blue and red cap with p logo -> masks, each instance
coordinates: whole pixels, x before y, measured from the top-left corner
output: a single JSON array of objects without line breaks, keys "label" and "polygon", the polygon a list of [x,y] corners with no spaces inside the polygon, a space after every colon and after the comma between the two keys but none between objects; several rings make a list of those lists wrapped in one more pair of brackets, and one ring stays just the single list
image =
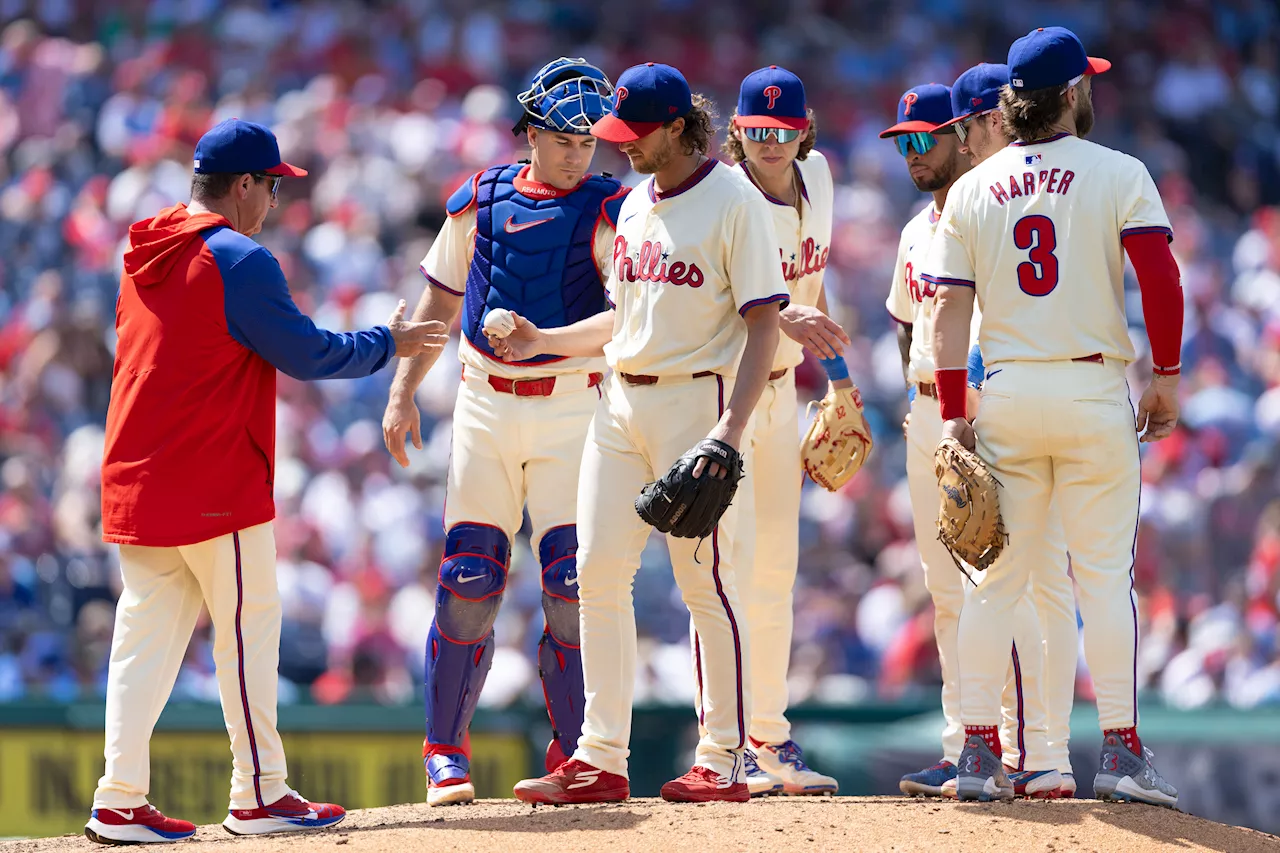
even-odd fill
[{"label": "blue and red cap with p logo", "polygon": [[1088,56],[1080,40],[1071,30],[1061,27],[1037,28],[1011,44],[1008,56],[1011,88],[1021,91],[1031,91],[1064,85],[1084,75],[1103,73],[1111,68],[1111,61]]},{"label": "blue and red cap with p logo", "polygon": [[307,176],[307,171],[282,161],[275,134],[263,125],[235,118],[223,121],[203,135],[197,144],[194,156],[194,173],[199,174],[228,173],[232,174],[259,173],[292,177]]},{"label": "blue and red cap with p logo", "polygon": [[808,129],[809,124],[804,86],[799,77],[786,69],[772,65],[750,73],[742,82],[734,122],[740,127],[789,129],[803,131]]},{"label": "blue and red cap with p logo", "polygon": [[879,134],[880,138],[887,138],[902,134],[916,132],[933,132],[953,119],[950,88],[942,84],[930,83],[911,88],[904,93],[898,102],[897,123]]},{"label": "blue and red cap with p logo", "polygon": [[621,143],[634,141],[651,133],[666,123],[685,116],[692,110],[692,93],[682,73],[670,66],[651,62],[629,68],[620,76],[615,87],[612,109],[591,127],[591,134],[608,142]]},{"label": "blue and red cap with p logo", "polygon": [[951,101],[954,118],[943,126],[950,126],[966,119],[998,108],[1001,88],[1009,83],[1009,67],[1003,64],[980,63],[962,73],[951,87]]}]

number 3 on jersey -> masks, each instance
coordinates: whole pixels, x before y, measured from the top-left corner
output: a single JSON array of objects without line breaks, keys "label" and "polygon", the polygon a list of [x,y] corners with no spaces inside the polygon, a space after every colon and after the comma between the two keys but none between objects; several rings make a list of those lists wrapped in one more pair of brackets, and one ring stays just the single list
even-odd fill
[{"label": "number 3 on jersey", "polygon": [[1017,275],[1020,288],[1027,294],[1038,297],[1045,296],[1055,289],[1059,280],[1058,260],[1053,253],[1056,248],[1056,232],[1052,220],[1042,215],[1029,215],[1016,222],[1013,231],[1014,245],[1021,250],[1029,250],[1028,260],[1017,265]]}]

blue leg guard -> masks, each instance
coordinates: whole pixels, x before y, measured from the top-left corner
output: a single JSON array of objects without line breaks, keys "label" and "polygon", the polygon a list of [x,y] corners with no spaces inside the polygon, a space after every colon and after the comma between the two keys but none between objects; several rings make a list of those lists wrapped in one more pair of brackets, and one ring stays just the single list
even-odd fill
[{"label": "blue leg guard", "polygon": [[429,633],[426,650],[424,694],[428,749],[436,745],[446,747],[445,752],[460,751],[492,661],[494,642],[492,628],[502,599],[509,562],[509,542],[504,532],[489,526],[467,523],[454,526],[447,534],[437,593],[436,612]]},{"label": "blue leg guard", "polygon": [[[576,554],[577,550],[576,526],[569,525],[551,529],[544,534],[539,545],[539,554],[542,565],[542,600],[546,622],[538,653],[539,672],[555,741],[548,752],[548,768],[560,758],[571,756],[576,748],[583,724],[585,703],[579,634]],[[557,747],[561,755],[553,759]]]}]

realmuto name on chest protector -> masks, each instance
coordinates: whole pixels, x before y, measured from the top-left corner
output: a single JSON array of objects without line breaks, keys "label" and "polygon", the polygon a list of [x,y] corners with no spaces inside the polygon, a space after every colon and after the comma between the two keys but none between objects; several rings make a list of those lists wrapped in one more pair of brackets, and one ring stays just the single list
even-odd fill
[{"label": "realmuto name on chest protector", "polygon": [[663,242],[646,239],[642,242],[632,243],[622,234],[615,238],[613,257],[614,274],[619,280],[631,283],[648,282],[695,288],[701,287],[705,280],[704,273],[697,263],[672,257],[673,251],[663,246]]}]

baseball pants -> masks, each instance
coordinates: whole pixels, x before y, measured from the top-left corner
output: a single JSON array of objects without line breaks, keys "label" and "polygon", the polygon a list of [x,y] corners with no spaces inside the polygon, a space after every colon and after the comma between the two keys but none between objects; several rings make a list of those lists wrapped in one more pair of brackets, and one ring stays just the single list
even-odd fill
[{"label": "baseball pants", "polygon": [[1008,545],[966,604],[959,627],[963,722],[972,726],[997,723],[1004,667],[984,651],[1008,645],[1012,635],[1011,616],[1032,588],[1060,582],[1065,567],[1042,558],[1052,503],[1060,513],[1079,594],[1086,655],[1093,678],[1102,729],[1130,727],[1137,724],[1136,689],[1137,606],[1132,580],[1140,488],[1138,443],[1122,361],[1108,359],[1104,364],[1077,361],[1003,362],[988,372],[976,425],[978,451],[1000,482],[1000,507],[1010,535]]},{"label": "baseball pants", "polygon": [[117,606],[107,685],[105,770],[93,797],[93,808],[131,809],[146,804],[149,787],[149,740],[172,690],[203,604],[208,609],[214,628],[214,661],[224,719],[230,738],[233,763],[229,809],[254,809],[274,802],[288,793],[285,753],[276,726],[281,607],[276,576],[276,550],[272,523],[265,523],[206,541],[179,547],[120,546],[123,589]]},{"label": "baseball pants", "polygon": [[[1045,571],[1045,579],[1013,612],[1010,641],[999,648],[1010,649],[1009,655],[992,654],[993,645],[982,653],[1001,664],[1001,738],[1005,764],[1016,769],[1070,769],[1066,745],[1074,683],[1076,641],[1074,596],[1066,570],[1066,556],[1061,531],[1055,522],[1045,525],[1046,535],[1028,557],[1062,569],[1060,579]],[[908,436],[907,470],[916,539],[935,612],[934,628],[943,680],[942,701],[945,724],[943,739],[943,758],[956,764],[965,739],[961,721],[959,624],[962,610],[976,589],[956,567],[937,535],[938,489],[933,456],[941,436],[942,422],[937,400],[918,394],[912,404]],[[1044,614],[1052,614],[1049,627],[1057,646],[1065,624],[1072,634],[1066,648],[1048,652],[1045,641]],[[980,590],[986,581],[982,574],[974,574]],[[1070,671],[1063,680],[1062,667],[1069,662]]]},{"label": "baseball pants", "polygon": [[[626,776],[631,731],[637,645],[632,589],[642,550],[652,530],[636,513],[634,502],[644,485],[664,474],[675,461],[716,427],[731,392],[731,381],[718,376],[695,378],[662,378],[657,384],[631,386],[615,374],[607,380],[584,447],[578,497],[580,631],[586,699],[585,721],[575,758],[604,770]],[[731,779],[742,779],[742,753],[750,720],[751,686],[747,668],[748,646],[732,564],[738,508],[735,500],[711,537],[704,541],[667,537],[675,579],[699,640],[703,734],[697,746],[695,762]]]}]

